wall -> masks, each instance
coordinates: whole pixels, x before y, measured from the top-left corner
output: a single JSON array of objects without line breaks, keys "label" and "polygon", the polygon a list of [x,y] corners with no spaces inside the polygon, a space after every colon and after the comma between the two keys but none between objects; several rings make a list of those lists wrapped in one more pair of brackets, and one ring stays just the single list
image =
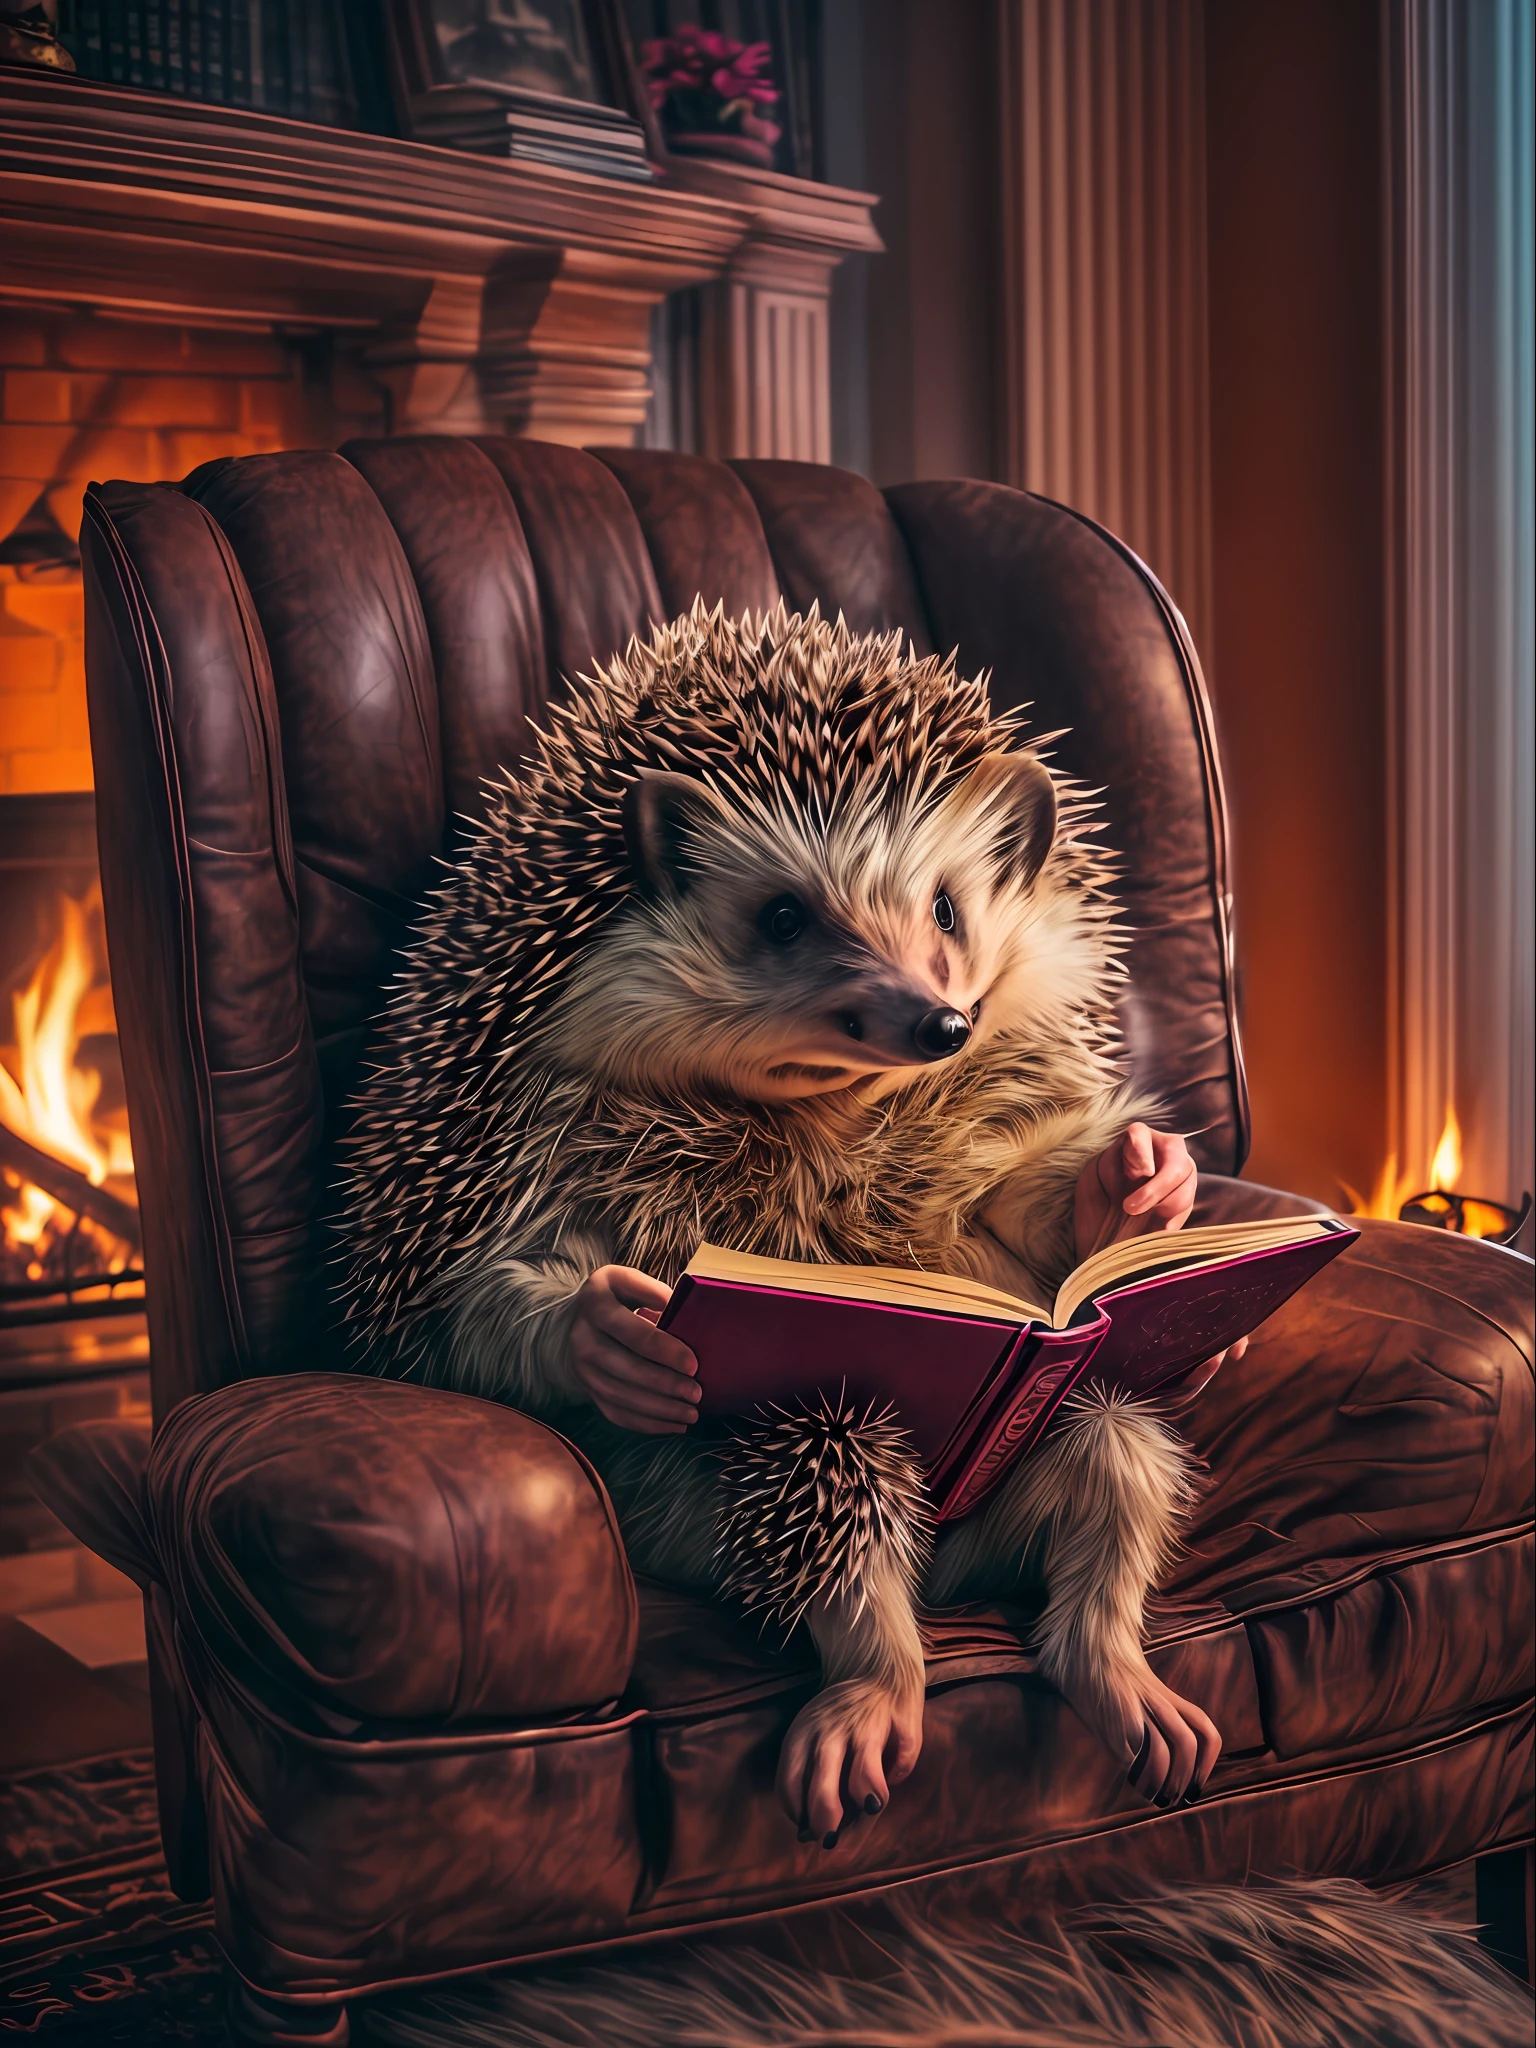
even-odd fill
[{"label": "wall", "polygon": [[881,194],[876,220],[886,253],[850,259],[835,281],[832,306],[833,458],[886,484],[919,478],[998,475],[997,390],[998,277],[994,12],[987,0],[826,0],[822,15],[823,111],[822,161],[829,181]]},{"label": "wall", "polygon": [[1386,881],[1380,62],[1377,0],[1246,0],[1207,7],[1209,278],[1216,703],[1234,821],[1239,950],[1255,1141],[1248,1175],[1337,1201],[1340,1178],[1368,1189],[1386,1147]]},{"label": "wall", "polygon": [[[10,535],[40,497],[71,542],[78,533],[82,493],[89,480],[175,480],[215,457],[336,444],[354,434],[383,431],[382,394],[332,365],[330,352],[259,334],[194,330],[104,318],[76,311],[0,311],[0,542]],[[0,795],[92,787],[84,687],[82,590],[78,570],[0,566]]]}]

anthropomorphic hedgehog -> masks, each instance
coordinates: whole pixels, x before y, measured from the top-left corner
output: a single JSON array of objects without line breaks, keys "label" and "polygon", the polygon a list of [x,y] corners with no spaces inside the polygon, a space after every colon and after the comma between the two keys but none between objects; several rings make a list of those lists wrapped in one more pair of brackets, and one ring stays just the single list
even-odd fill
[{"label": "anthropomorphic hedgehog", "polygon": [[824,1682],[785,1738],[778,1790],[801,1831],[831,1847],[848,1813],[877,1813],[920,1750],[924,1669],[913,1604],[1016,1593],[1024,1576],[1043,1583],[1039,1665],[1162,1804],[1200,1787],[1220,1745],[1209,1719],[1159,1684],[1141,1651],[1143,1599],[1167,1552],[1189,1485],[1180,1443],[1148,1408],[1089,1394],[983,1506],[931,1542],[920,1473],[890,1422],[825,1412],[721,1434],[694,1422],[694,1359],[650,1321],[700,1240],[792,1260],[882,1263],[967,1274],[1038,1300],[1100,1239],[1184,1222],[1196,1173],[1180,1139],[1151,1132],[1116,1060],[1116,918],[1087,803],[989,712],[984,682],[812,614],[736,622],[698,608],[574,688],[525,767],[501,784],[432,900],[392,991],[344,1157],[341,1223],[351,1325],[367,1367],[423,1377],[557,1418],[604,1474],[636,1569],[810,1626]]}]

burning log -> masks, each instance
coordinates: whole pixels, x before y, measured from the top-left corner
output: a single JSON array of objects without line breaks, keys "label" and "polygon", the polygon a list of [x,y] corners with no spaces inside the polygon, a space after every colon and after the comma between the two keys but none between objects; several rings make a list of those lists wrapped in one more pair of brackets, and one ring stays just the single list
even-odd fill
[{"label": "burning log", "polygon": [[136,1207],[91,1182],[84,1174],[39,1149],[0,1121],[0,1163],[74,1213],[85,1216],[138,1251],[140,1245],[140,1218]]},{"label": "burning log", "polygon": [[1518,1210],[1486,1198],[1469,1196],[1437,1187],[1411,1196],[1399,1209],[1400,1220],[1438,1228],[1513,1248],[1531,1212],[1533,1196],[1527,1191]]}]

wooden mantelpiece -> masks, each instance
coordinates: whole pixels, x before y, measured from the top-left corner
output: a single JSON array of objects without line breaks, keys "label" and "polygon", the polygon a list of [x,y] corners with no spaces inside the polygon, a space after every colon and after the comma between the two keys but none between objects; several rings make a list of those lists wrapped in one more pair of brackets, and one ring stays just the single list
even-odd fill
[{"label": "wooden mantelpiece", "polygon": [[827,457],[826,305],[832,271],[851,251],[879,249],[869,196],[723,165],[680,164],[646,187],[14,69],[0,71],[0,302],[73,307],[199,327],[329,335],[387,395],[390,431],[515,431],[572,443],[632,440],[649,400],[650,310],[666,294],[693,283],[709,285],[701,375],[704,444],[712,453]]}]

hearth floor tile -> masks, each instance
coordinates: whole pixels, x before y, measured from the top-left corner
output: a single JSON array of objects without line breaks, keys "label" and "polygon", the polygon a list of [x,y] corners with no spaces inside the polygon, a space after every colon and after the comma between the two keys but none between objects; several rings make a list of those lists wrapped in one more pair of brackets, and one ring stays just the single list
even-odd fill
[{"label": "hearth floor tile", "polygon": [[23,1625],[52,1642],[89,1670],[144,1661],[146,1654],[142,1600],[136,1595],[131,1599],[96,1601],[18,1615]]},{"label": "hearth floor tile", "polygon": [[142,1663],[88,1669],[51,1640],[14,1617],[0,1616],[0,1779],[28,1770],[147,1747],[151,1736],[146,1664]]}]

